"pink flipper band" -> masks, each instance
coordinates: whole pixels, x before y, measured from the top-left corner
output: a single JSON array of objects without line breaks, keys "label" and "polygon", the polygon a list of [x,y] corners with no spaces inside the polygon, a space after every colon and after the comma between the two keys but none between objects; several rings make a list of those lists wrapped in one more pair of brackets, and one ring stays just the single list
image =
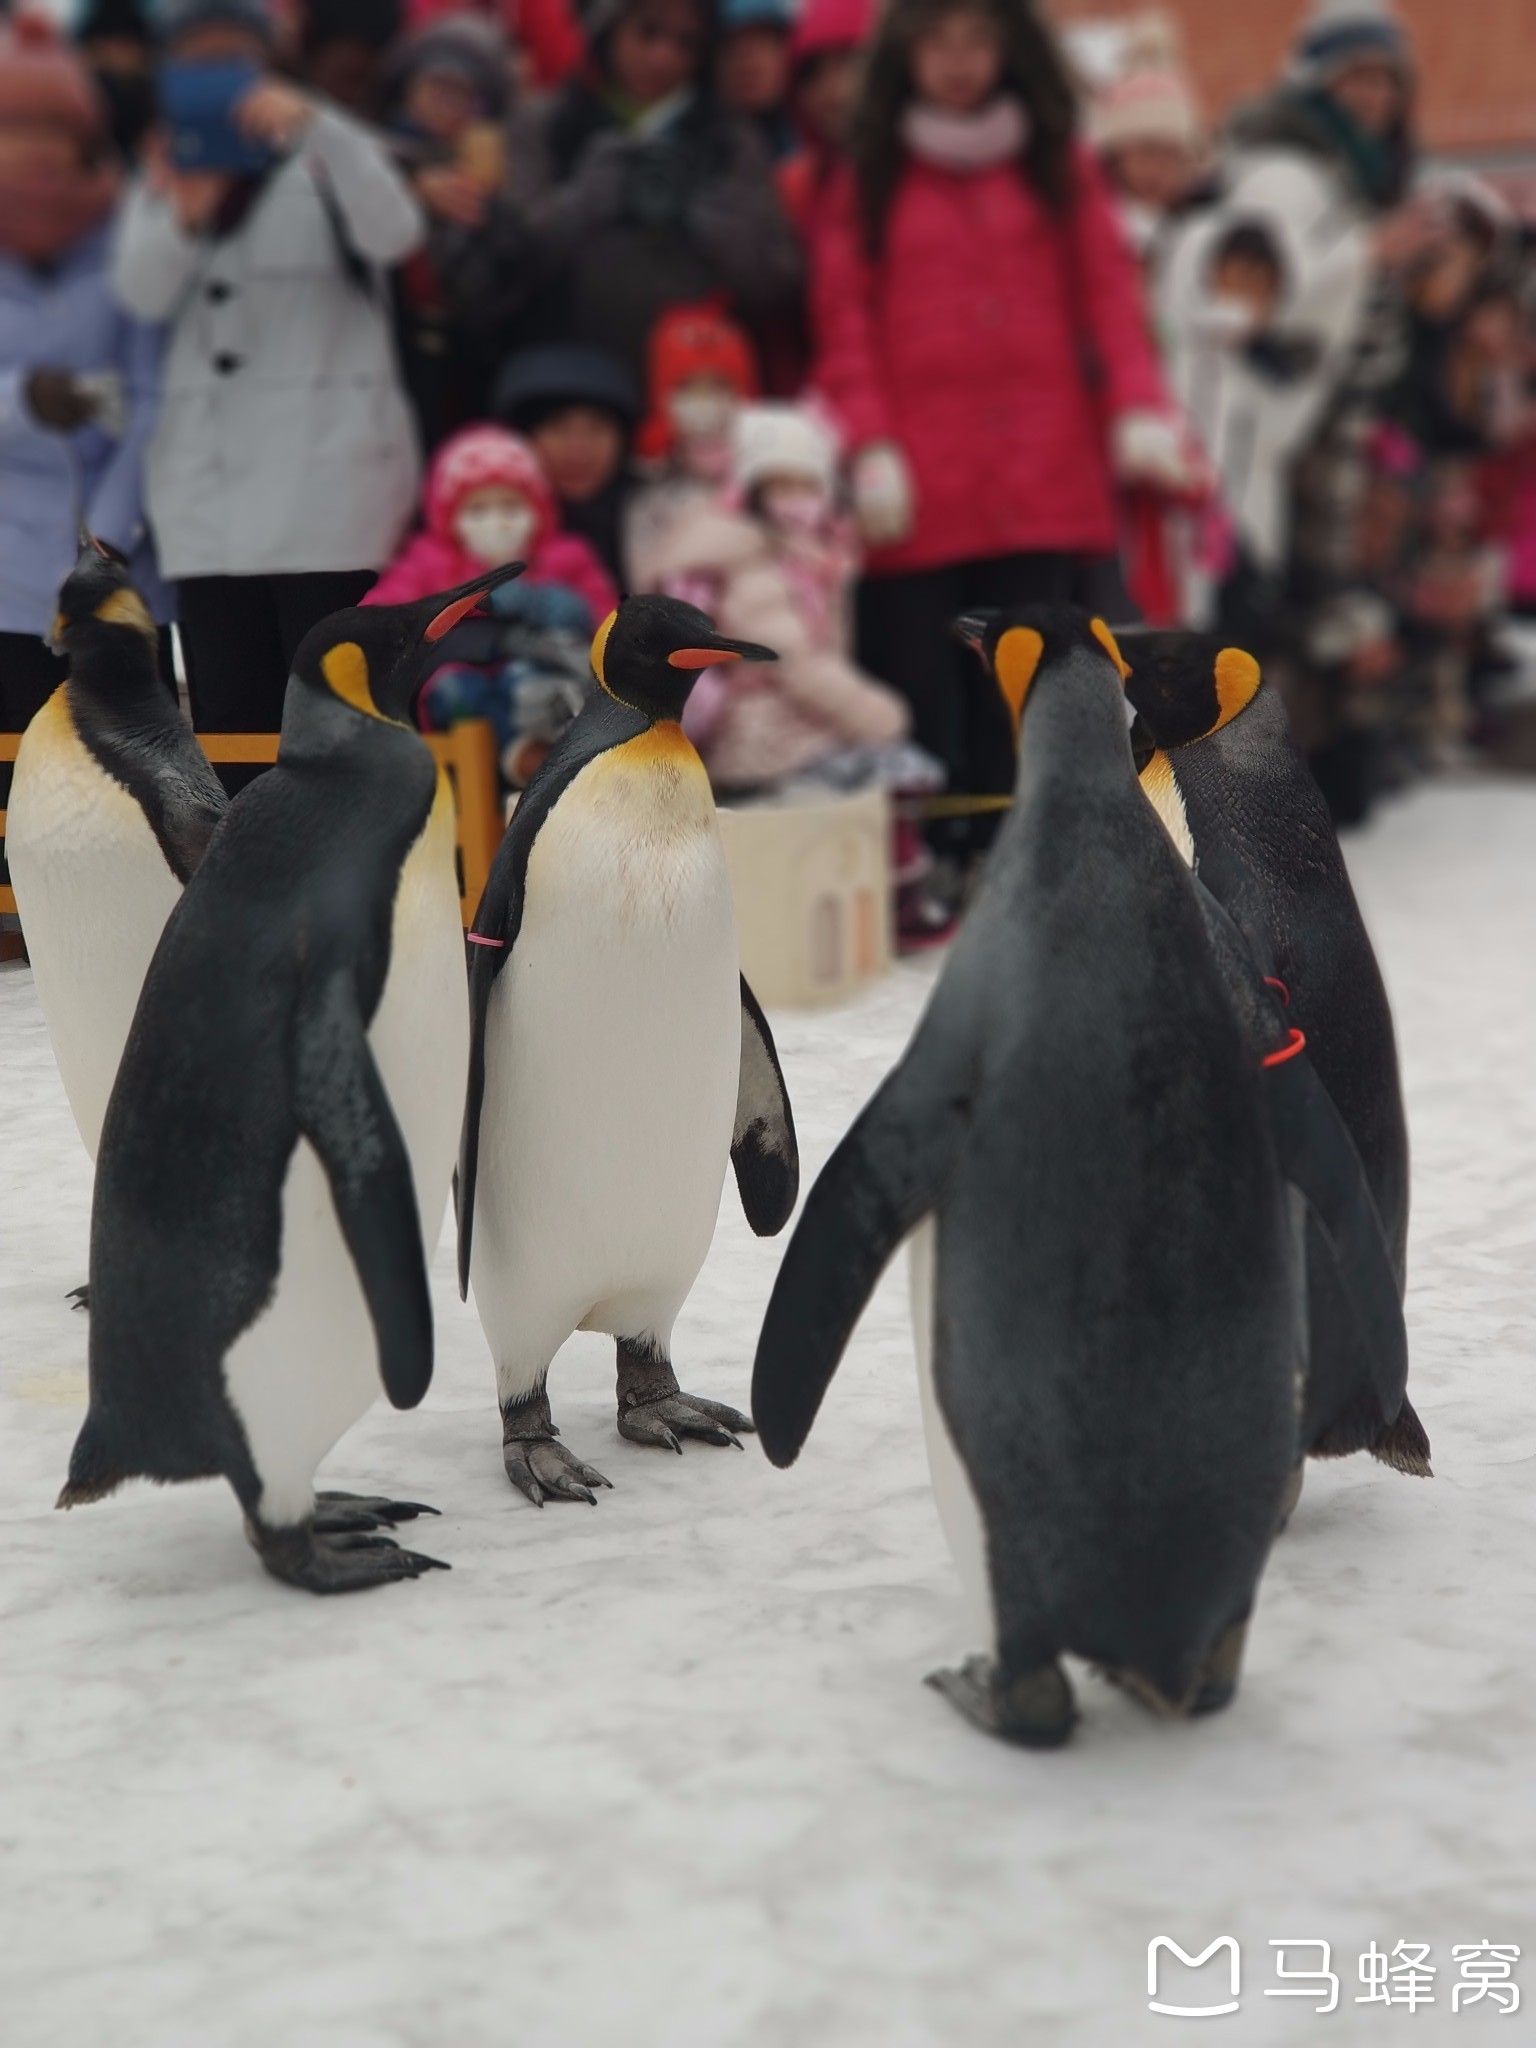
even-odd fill
[{"label": "pink flipper band", "polygon": [[1278,992],[1280,999],[1285,1006],[1289,1008],[1290,998],[1288,987],[1282,980],[1272,976],[1263,977],[1265,984]]},{"label": "pink flipper band", "polygon": [[1300,1054],[1305,1048],[1307,1042],[1305,1036],[1299,1029],[1292,1027],[1287,1045],[1265,1057],[1262,1063],[1265,1068],[1271,1068],[1284,1063]]},{"label": "pink flipper band", "polygon": [[476,934],[472,931],[465,934],[467,943],[499,949],[505,948],[506,941]]}]

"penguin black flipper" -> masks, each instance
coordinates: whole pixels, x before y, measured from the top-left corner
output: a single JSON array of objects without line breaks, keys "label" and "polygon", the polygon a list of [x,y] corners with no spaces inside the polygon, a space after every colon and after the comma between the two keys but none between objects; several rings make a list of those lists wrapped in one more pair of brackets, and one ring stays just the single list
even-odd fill
[{"label": "penguin black flipper", "polygon": [[744,975],[741,979],[741,1074],[731,1156],[744,1213],[753,1232],[760,1237],[777,1236],[792,1215],[799,1193],[799,1155],[792,1111],[770,1027]]},{"label": "penguin black flipper", "polygon": [[183,715],[167,697],[163,709],[151,726],[119,730],[91,730],[83,734],[85,744],[102,768],[123,786],[138,803],[172,873],[184,885],[199,866],[211,838],[229,805],[228,797]]},{"label": "penguin black flipper", "polygon": [[[1359,1152],[1337,1108],[1306,1054],[1304,1039],[1289,1029],[1236,921],[1196,877],[1195,885],[1211,941],[1249,1040],[1264,1063],[1264,1100],[1282,1174],[1305,1200],[1334,1267],[1360,1341],[1372,1393],[1384,1425],[1395,1425],[1405,1405],[1409,1350],[1401,1299],[1389,1248]],[[1308,1409],[1333,1416],[1347,1413],[1358,1402],[1359,1387],[1320,1387],[1313,1383],[1308,1388]]]},{"label": "penguin black flipper", "polygon": [[788,1467],[798,1456],[856,1324],[882,1272],[897,1248],[938,1201],[969,1130],[976,1066],[972,1034],[952,1011],[936,1020],[930,1012],[911,1048],[839,1145],[814,1185],[775,1282],[756,1352],[751,1405],[765,1451],[775,1466]]},{"label": "penguin black flipper", "polygon": [[341,969],[309,992],[293,1020],[294,1115],[300,1132],[310,1141],[325,1171],[341,1229],[363,1289],[377,1341],[381,1382],[391,1403],[402,1410],[416,1406],[428,1390],[433,1370],[433,1321],[422,1232],[410,1157],[369,1045],[351,976]]},{"label": "penguin black flipper", "polygon": [[453,1189],[458,1238],[458,1276],[461,1299],[468,1298],[481,1116],[484,1096],[486,1023],[494,983],[512,955],[523,921],[528,864],[536,838],[564,791],[595,758],[641,735],[652,722],[642,713],[601,692],[592,698],[558,741],[521,796],[496,855],[467,938],[471,1034],[465,1110]]}]

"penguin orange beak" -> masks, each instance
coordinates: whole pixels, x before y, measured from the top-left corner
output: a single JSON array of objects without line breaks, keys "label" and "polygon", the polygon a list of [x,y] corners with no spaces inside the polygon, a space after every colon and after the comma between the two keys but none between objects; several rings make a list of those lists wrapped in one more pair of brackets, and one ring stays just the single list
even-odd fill
[{"label": "penguin orange beak", "polygon": [[713,646],[678,649],[667,656],[668,665],[681,670],[702,670],[728,661],[745,660],[756,663],[776,662],[778,657],[775,651],[761,645],[722,637]]},{"label": "penguin orange beak", "polygon": [[474,587],[460,595],[442,609],[425,628],[422,637],[427,643],[436,643],[446,636],[460,621],[475,611],[485,597],[497,587],[523,573],[526,564],[519,562],[506,565],[477,580]]}]

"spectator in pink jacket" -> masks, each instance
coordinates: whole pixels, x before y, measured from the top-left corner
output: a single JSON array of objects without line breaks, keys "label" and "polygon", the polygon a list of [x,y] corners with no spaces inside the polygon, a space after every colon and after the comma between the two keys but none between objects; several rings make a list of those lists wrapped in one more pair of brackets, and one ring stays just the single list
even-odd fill
[{"label": "spectator in pink jacket", "polygon": [[[816,216],[812,239],[812,314],[817,386],[838,416],[851,450],[854,505],[872,552],[857,604],[860,663],[899,688],[913,706],[913,738],[947,764],[953,789],[987,792],[1012,786],[1011,738],[989,687],[947,634],[953,616],[975,606],[1090,597],[1090,570],[1116,550],[1115,482],[1158,472],[1177,440],[1143,309],[1138,271],[1089,153],[1077,141],[1077,112],[1064,63],[1030,0],[893,0],[879,23],[856,119],[852,165]],[[966,852],[986,836],[974,825],[959,837]]]}]

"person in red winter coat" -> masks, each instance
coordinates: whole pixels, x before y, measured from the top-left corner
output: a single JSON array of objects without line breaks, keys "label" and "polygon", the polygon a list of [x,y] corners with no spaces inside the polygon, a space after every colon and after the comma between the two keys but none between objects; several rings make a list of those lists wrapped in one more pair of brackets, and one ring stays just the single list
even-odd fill
[{"label": "person in red winter coat", "polygon": [[413,33],[446,16],[478,12],[491,14],[500,20],[510,43],[526,55],[532,85],[543,90],[557,86],[578,69],[586,54],[586,41],[570,0],[478,0],[409,0],[406,25]]},{"label": "person in red winter coat", "polygon": [[606,571],[584,539],[560,532],[557,508],[536,452],[523,438],[493,423],[465,428],[446,442],[429,469],[424,496],[424,526],[408,540],[363,601],[367,604],[403,604],[473,579],[487,569],[516,559],[527,562],[524,584],[561,584],[585,601],[596,626],[619,601]]},{"label": "person in red winter coat", "polygon": [[874,19],[874,0],[805,0],[792,34],[790,108],[801,138],[801,146],[777,171],[781,201],[798,231],[805,237],[813,231],[813,214],[846,161],[865,54]]},{"label": "person in red winter coat", "polygon": [[[951,619],[970,607],[1093,598],[1096,566],[1116,551],[1115,483],[1159,469],[1177,438],[1143,304],[1138,270],[1090,154],[1079,142],[1073,91],[1054,40],[1028,0],[892,0],[877,29],[856,118],[852,162],[812,222],[812,314],[816,386],[839,418],[851,450],[854,505],[873,553],[858,599],[858,660],[909,697],[915,740],[946,763],[956,791],[995,792],[1012,787],[1012,736],[985,678],[949,637]],[[989,835],[975,824],[956,835],[969,853]]]}]

